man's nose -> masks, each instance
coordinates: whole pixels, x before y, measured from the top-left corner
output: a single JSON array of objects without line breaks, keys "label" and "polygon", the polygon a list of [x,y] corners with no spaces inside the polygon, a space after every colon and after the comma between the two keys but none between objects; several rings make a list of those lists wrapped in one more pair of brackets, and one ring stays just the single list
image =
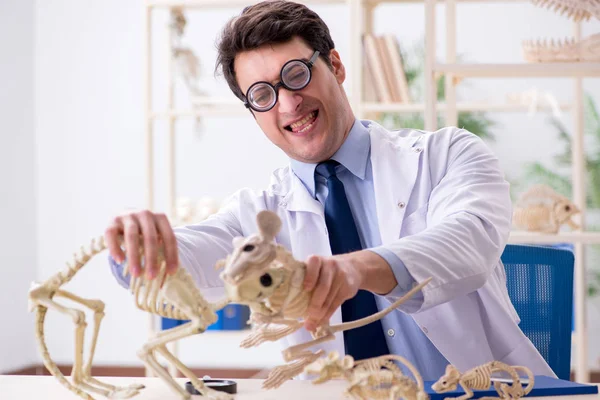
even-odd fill
[{"label": "man's nose", "polygon": [[280,88],[278,99],[279,105],[279,112],[284,113],[291,113],[295,112],[298,108],[302,101],[302,96],[298,92],[290,91],[284,88]]}]

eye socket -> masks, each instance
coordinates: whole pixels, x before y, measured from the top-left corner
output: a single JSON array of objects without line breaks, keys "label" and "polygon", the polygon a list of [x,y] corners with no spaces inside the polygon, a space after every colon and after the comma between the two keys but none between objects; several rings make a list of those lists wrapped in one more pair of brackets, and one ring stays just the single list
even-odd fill
[{"label": "eye socket", "polygon": [[255,247],[254,245],[248,244],[243,247],[243,251],[245,252],[249,252],[253,250]]},{"label": "eye socket", "polygon": [[268,273],[263,275],[260,278],[260,282],[263,287],[269,287],[272,285],[273,281],[271,276]]}]

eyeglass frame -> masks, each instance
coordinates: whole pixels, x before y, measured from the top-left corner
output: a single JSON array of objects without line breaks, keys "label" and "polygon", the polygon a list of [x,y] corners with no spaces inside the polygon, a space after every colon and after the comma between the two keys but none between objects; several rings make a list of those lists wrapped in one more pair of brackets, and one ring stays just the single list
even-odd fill
[{"label": "eyeglass frame", "polygon": [[[248,100],[245,94],[243,94],[244,100],[244,106],[253,110],[256,112],[265,112],[269,111],[277,104],[279,88],[283,87],[288,90],[292,91],[296,91],[301,90],[308,86],[311,81],[312,77],[312,68],[318,57],[320,53],[317,49],[315,51],[308,61],[306,61],[303,59],[293,59],[286,62],[282,67],[280,71],[280,81],[274,85],[267,81],[259,81],[252,84],[245,93],[249,93],[251,89],[255,86],[259,84],[265,84],[271,87],[275,94],[275,100],[271,106],[267,109],[262,109],[258,110],[252,106]],[[305,85],[301,87],[296,89],[288,87],[283,81],[283,72],[288,64],[293,62],[300,62],[306,65],[308,68],[309,77]]]}]

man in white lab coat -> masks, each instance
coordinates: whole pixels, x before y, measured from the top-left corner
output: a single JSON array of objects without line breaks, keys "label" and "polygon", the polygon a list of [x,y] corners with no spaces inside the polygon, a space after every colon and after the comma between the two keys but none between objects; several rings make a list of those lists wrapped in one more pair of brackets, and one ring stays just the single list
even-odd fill
[{"label": "man in white lab coat", "polygon": [[[323,321],[340,322],[357,293],[368,293],[381,310],[415,283],[433,277],[423,291],[375,325],[377,340],[363,337],[356,351],[369,351],[374,343],[384,344],[384,350],[407,357],[428,381],[441,377],[448,362],[463,370],[494,360],[529,367],[535,374],[556,376],[518,326],[519,320],[507,294],[504,267],[499,260],[509,235],[511,212],[509,189],[494,155],[478,137],[464,130],[450,127],[433,132],[404,129],[391,132],[376,123],[356,119],[344,91],[345,68],[323,21],[306,6],[289,2],[278,1],[261,3],[247,8],[225,27],[219,44],[217,60],[232,91],[245,104],[269,140],[289,156],[290,164],[273,172],[271,184],[261,192],[244,189],[234,193],[219,213],[198,224],[172,229],[165,215],[147,210],[120,215],[111,222],[105,233],[116,275],[126,257],[134,276],[141,272],[138,235],[143,233],[147,274],[155,277],[157,245],[163,242],[170,272],[179,266],[188,269],[207,298],[219,298],[223,287],[213,265],[232,250],[232,238],[256,233],[256,213],[264,208],[276,212],[282,220],[282,229],[276,240],[292,251],[296,258],[307,261],[306,288],[315,290],[306,327],[281,341],[286,346],[310,340],[310,331]],[[361,248],[349,251],[335,243],[338,227],[350,221],[357,232]],[[345,209],[353,215],[335,221],[328,200],[341,189]],[[338,333],[335,340],[320,347],[347,354],[351,340]],[[125,252],[117,244],[117,235],[125,234]]]}]

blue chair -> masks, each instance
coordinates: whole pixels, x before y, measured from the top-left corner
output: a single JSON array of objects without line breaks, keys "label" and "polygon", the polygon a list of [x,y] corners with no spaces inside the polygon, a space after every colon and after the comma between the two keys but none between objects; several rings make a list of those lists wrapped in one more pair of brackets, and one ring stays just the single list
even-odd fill
[{"label": "blue chair", "polygon": [[[217,311],[218,320],[207,328],[207,330],[223,330],[227,331],[248,329],[249,327],[247,323],[250,315],[250,310],[248,306],[236,304],[228,304],[224,309]],[[184,324],[188,322],[188,320],[180,320],[163,317],[161,320],[161,330],[167,330]]]},{"label": "blue chair", "polygon": [[559,379],[570,380],[571,362],[571,342],[573,311],[574,256],[571,251],[552,247],[508,244],[501,257],[506,270],[508,294],[521,320],[519,326],[548,363]]}]

